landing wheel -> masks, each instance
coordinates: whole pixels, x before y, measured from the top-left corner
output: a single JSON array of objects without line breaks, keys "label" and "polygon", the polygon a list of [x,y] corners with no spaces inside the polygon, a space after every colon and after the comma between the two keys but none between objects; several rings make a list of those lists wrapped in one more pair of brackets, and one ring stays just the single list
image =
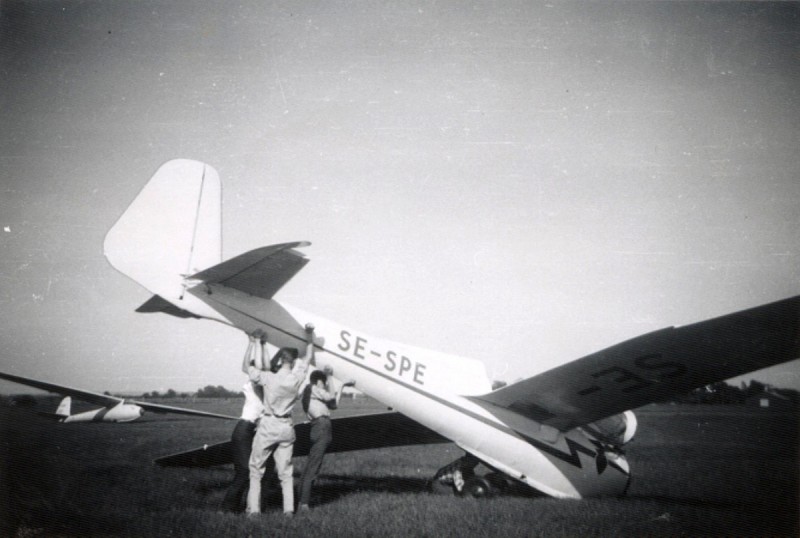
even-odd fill
[{"label": "landing wheel", "polygon": [[492,487],[488,480],[482,477],[473,477],[466,481],[462,490],[462,496],[477,498],[487,498],[492,496],[494,492]]}]

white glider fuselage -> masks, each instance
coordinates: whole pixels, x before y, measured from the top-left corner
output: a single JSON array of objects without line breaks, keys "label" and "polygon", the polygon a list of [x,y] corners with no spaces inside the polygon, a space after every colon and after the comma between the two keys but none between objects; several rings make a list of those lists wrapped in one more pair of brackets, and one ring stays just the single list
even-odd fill
[{"label": "white glider fuselage", "polygon": [[144,414],[144,410],[139,406],[131,404],[120,403],[116,406],[108,408],[102,408],[68,415],[58,420],[65,423],[84,422],[130,422],[138,419]]},{"label": "white glider fuselage", "polygon": [[296,243],[263,247],[223,262],[221,251],[221,183],[215,168],[198,161],[177,158],[162,165],[110,230],[103,244],[106,257],[113,266],[155,295],[138,310],[142,312],[165,312],[182,317],[193,316],[221,321],[250,334],[259,329],[266,331],[271,346],[303,348],[305,341],[304,324],[313,323],[320,338],[317,348],[317,366],[331,365],[338,380],[355,382],[356,388],[449,439],[485,463],[551,496],[571,498],[623,494],[628,482],[628,465],[618,452],[608,452],[579,427],[565,434],[505,408],[483,405],[468,398],[492,391],[483,363],[380,339],[275,301],[272,295],[305,264],[302,255],[291,249],[309,244]]},{"label": "white glider fuselage", "polygon": [[[621,454],[599,454],[599,444],[583,430],[577,429],[564,433],[516,414],[513,426],[468,398],[489,392],[491,387],[482,362],[411,346],[374,337],[319,316],[273,300],[264,300],[226,287],[213,285],[198,285],[186,290],[218,313],[213,318],[250,333],[258,329],[266,331],[269,343],[277,347],[303,348],[305,340],[304,324],[314,323],[316,338],[316,364],[318,368],[331,367],[336,377],[344,382],[353,381],[357,389],[446,437],[488,465],[551,496],[565,498],[623,494],[628,484],[629,466]],[[598,457],[608,461],[608,465],[597,465]]]}]

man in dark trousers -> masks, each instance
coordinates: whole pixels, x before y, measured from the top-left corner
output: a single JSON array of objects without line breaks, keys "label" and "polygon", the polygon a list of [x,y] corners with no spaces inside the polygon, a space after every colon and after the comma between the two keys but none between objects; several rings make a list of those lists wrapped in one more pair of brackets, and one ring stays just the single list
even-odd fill
[{"label": "man in dark trousers", "polygon": [[333,372],[326,368],[326,372],[315,370],[311,372],[308,384],[303,391],[302,402],[304,410],[311,423],[310,434],[311,445],[302,477],[300,497],[298,511],[308,511],[312,485],[319,473],[325,453],[332,440],[332,432],[330,416],[330,410],[336,408],[341,394],[341,383],[333,377],[327,377]]}]

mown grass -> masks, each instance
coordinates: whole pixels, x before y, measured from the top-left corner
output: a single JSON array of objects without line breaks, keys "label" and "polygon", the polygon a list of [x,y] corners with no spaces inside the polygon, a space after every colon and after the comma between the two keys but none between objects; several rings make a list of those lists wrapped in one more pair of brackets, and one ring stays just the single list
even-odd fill
[{"label": "mown grass", "polygon": [[[0,534],[23,536],[375,536],[798,536],[798,416],[747,410],[743,408],[661,406],[639,411],[640,431],[627,452],[635,475],[627,498],[566,501],[537,496],[524,489],[490,499],[466,499],[429,493],[425,484],[438,468],[460,456],[462,451],[449,444],[388,449],[328,455],[313,495],[314,510],[286,521],[275,498],[258,521],[217,511],[232,473],[229,467],[210,469],[163,469],[151,462],[159,456],[227,439],[233,426],[231,422],[177,417],[156,417],[129,424],[52,424],[19,409],[0,409],[0,515]],[[191,406],[236,414],[239,401],[194,402]],[[340,414],[377,410],[376,404],[346,402]],[[298,476],[305,459],[297,457],[295,469]]]}]

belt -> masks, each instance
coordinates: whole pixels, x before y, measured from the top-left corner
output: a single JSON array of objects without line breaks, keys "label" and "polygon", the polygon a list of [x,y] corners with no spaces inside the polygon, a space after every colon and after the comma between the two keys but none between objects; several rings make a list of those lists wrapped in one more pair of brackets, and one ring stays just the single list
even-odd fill
[{"label": "belt", "polygon": [[269,417],[273,416],[276,418],[283,419],[287,419],[292,417],[291,413],[285,415],[269,414],[264,414],[263,416]]},{"label": "belt", "polygon": [[328,415],[322,415],[311,419],[311,421],[312,423],[322,419],[329,419],[330,421],[330,416]]}]

